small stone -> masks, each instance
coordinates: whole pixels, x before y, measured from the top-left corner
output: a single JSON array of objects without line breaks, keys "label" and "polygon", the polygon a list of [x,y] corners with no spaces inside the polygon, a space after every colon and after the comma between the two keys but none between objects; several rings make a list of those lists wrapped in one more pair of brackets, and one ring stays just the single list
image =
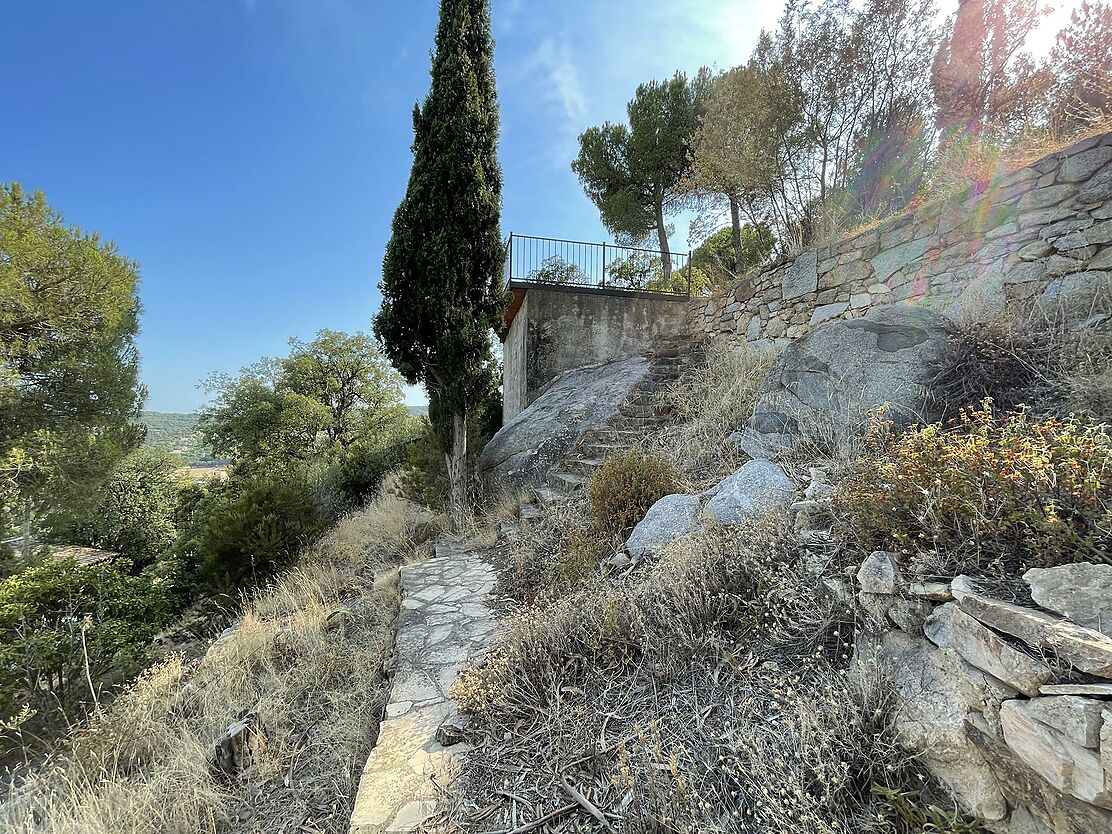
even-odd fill
[{"label": "small stone", "polygon": [[435,733],[435,741],[444,747],[450,747],[460,743],[465,740],[465,734],[463,729],[450,723],[440,724]]},{"label": "small stone", "polygon": [[857,579],[862,592],[871,594],[892,595],[898,593],[905,583],[903,576],[896,563],[894,554],[883,551],[875,551],[863,561],[857,573]]},{"label": "small stone", "polygon": [[1102,722],[1101,711],[1106,705],[1102,702],[1074,695],[1038,697],[1026,702],[1025,708],[1031,717],[1057,730],[1074,743],[1086,747],[1095,749],[1099,747]]},{"label": "small stone", "polygon": [[870,305],[872,301],[872,296],[866,292],[852,295],[850,299],[850,307],[853,309],[861,309]]},{"label": "small stone", "polygon": [[1021,261],[1033,261],[1047,256],[1053,251],[1053,247],[1046,241],[1041,240],[1027,244],[1020,249],[1017,254]]},{"label": "small stone", "polygon": [[1051,670],[1046,664],[1015,649],[961,609],[958,604],[950,602],[939,607],[926,622],[923,633],[939,648],[954,650],[972,665],[1003,682],[1008,686],[1032,697],[1038,694],[1039,687],[1051,677]]},{"label": "small stone", "polygon": [[1099,631],[1112,637],[1112,565],[1084,563],[1077,563],[1048,568],[1035,568],[1027,571],[1023,577],[1031,589],[1032,597],[1038,605],[1068,618],[1079,625]]},{"label": "small stone", "polygon": [[811,325],[816,324],[838,317],[843,314],[849,307],[849,302],[837,302],[818,307],[812,314],[810,320]]},{"label": "small stone", "polygon": [[1040,687],[1040,695],[1052,696],[1057,695],[1103,696],[1112,698],[1112,683],[1089,683],[1087,684],[1046,684]]},{"label": "small stone", "polygon": [[911,595],[925,599],[945,602],[953,599],[949,584],[942,582],[911,582],[908,587],[908,591]]}]

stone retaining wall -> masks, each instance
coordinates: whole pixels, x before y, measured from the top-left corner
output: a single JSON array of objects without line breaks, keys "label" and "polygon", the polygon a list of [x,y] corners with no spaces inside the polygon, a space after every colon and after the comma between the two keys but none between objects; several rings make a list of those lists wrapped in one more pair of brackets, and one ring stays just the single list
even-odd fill
[{"label": "stone retaining wall", "polygon": [[857,318],[873,307],[897,303],[922,303],[956,316],[962,312],[981,315],[1011,307],[1060,301],[1112,279],[1112,132],[1079,142],[1017,171],[998,177],[973,196],[922,207],[830,245],[811,250],[690,306],[690,325],[694,337],[723,339],[731,343],[785,344],[823,321]]},{"label": "stone retaining wall", "polygon": [[896,728],[902,741],[949,788],[965,812],[977,815],[988,830],[1005,834],[1095,834],[1112,830],[1112,635],[1112,565],[1077,564],[1029,571],[1024,578],[1035,603],[1015,604],[982,590],[974,580],[959,576],[951,582],[915,582],[905,578],[891,553],[872,553],[857,574],[859,603],[867,614],[854,662],[873,667],[891,679],[896,698]]}]

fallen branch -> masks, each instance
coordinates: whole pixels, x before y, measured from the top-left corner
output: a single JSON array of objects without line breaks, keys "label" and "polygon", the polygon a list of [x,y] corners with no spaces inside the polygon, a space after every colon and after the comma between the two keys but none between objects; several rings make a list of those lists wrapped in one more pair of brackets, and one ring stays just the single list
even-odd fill
[{"label": "fallen branch", "polygon": [[582,793],[569,783],[567,779],[561,775],[560,779],[563,789],[570,796],[585,810],[593,817],[608,831],[612,832],[613,830],[608,821],[601,811],[585,797]]},{"label": "fallen branch", "polygon": [[577,803],[571,803],[546,814],[534,821],[506,832],[506,834],[525,834],[525,832],[533,831],[548,822],[552,820],[565,815],[575,810],[580,807]]}]

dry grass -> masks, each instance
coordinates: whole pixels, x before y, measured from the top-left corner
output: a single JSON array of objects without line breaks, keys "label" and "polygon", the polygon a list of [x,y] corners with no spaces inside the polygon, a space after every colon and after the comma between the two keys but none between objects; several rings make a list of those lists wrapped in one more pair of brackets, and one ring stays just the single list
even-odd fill
[{"label": "dry grass", "polygon": [[844,218],[828,218],[814,230],[814,245],[818,248],[832,248],[841,242],[884,226],[892,219],[957,199],[961,199],[981,193],[995,182],[1050,155],[1064,150],[1086,139],[1112,131],[1112,117],[1106,116],[1077,131],[1066,133],[1056,130],[1053,125],[1026,132],[1006,147],[989,140],[968,139],[955,142],[947,152],[935,161],[929,180],[921,192],[904,208],[896,212],[874,214],[854,220],[850,226]]},{"label": "dry grass", "polygon": [[[345,832],[359,771],[374,740],[386,695],[382,662],[392,643],[391,630],[399,595],[389,569],[414,556],[419,544],[439,528],[435,520],[386,490],[372,505],[345,518],[276,583],[246,601],[238,630],[219,641],[202,661],[191,665],[174,656],[147,673],[21,789],[15,791],[0,818],[12,834],[200,834],[207,832]],[[218,776],[211,763],[213,747],[231,722],[246,718],[257,731],[251,755],[236,776]]]},{"label": "dry grass", "polygon": [[671,425],[644,442],[646,450],[664,457],[696,488],[708,486],[739,467],[738,453],[726,439],[730,433],[744,424],[752,414],[763,383],[776,354],[772,351],[712,342],[707,347],[703,361],[686,371],[677,381],[657,395],[659,407],[673,415]]},{"label": "dry grass", "polygon": [[512,605],[530,604],[539,599],[562,595],[570,589],[581,585],[598,572],[601,560],[616,553],[622,544],[622,540],[593,532],[589,516],[589,503],[583,494],[577,493],[549,506],[547,512],[539,519],[524,521],[520,530],[511,534],[506,547],[491,553],[498,567],[497,595]]},{"label": "dry grass", "polygon": [[765,519],[737,532],[705,531],[671,546],[659,559],[621,581],[593,581],[567,596],[528,608],[506,621],[504,634],[484,662],[463,677],[456,695],[474,717],[476,741],[451,821],[459,831],[514,831],[551,813],[562,831],[610,830],[624,832],[862,832],[903,830],[891,809],[871,792],[874,784],[902,789],[911,783],[912,764],[897,750],[887,719],[887,700],[880,682],[848,674],[855,613],[828,588],[822,564],[804,552],[782,525]]},{"label": "dry grass", "polygon": [[1034,305],[1022,314],[997,313],[959,319],[952,327],[948,345],[933,367],[930,388],[943,417],[955,417],[962,408],[978,407],[985,398],[991,398],[997,408],[1010,411],[1024,404],[1036,414],[1064,416],[1074,413],[1096,422],[1112,422],[1112,320],[1107,318],[1112,307],[1112,281],[1093,281],[1086,291],[1048,305]]}]

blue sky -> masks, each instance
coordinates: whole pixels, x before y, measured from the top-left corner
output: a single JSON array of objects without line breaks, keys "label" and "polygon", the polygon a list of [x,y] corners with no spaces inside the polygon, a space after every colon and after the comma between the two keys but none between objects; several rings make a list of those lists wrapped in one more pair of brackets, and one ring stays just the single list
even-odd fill
[{"label": "blue sky", "polygon": [[[263,355],[282,354],[288,336],[308,338],[320,328],[367,331],[380,299],[376,286],[393,211],[404,190],[410,163],[411,109],[427,90],[429,55],[438,11],[435,0],[143,0],[92,3],[85,0],[2,0],[5,37],[4,129],[0,133],[0,179],[42,190],[68,221],[100,232],[141,264],[143,381],[150,387],[149,409],[192,410],[204,400],[195,384],[211,370],[233,371]],[[624,117],[624,106],[638,82],[705,65],[731,66],[746,59],[761,27],[775,24],[781,0],[493,0],[497,76],[502,110],[501,159],[505,176],[503,231],[593,240],[607,237],[569,167],[579,133],[586,125]],[[674,244],[686,250],[686,226],[680,223]]]}]

